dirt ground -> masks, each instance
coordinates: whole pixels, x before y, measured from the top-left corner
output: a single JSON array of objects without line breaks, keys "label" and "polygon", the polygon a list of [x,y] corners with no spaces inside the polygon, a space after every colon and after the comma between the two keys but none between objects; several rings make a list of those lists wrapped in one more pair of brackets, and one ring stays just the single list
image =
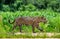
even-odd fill
[{"label": "dirt ground", "polygon": [[49,37],[58,36],[59,35],[60,37],[60,33],[22,33],[18,32],[16,33],[15,34],[15,35],[19,35],[19,34],[23,35],[27,35],[36,36],[45,36]]}]

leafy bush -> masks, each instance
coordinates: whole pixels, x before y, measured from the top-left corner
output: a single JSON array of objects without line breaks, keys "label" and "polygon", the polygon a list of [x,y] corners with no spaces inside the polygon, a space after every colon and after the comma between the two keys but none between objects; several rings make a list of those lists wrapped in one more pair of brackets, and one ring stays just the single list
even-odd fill
[{"label": "leafy bush", "polygon": [[35,11],[36,9],[36,7],[31,4],[30,4],[26,6],[25,5],[25,10],[31,11]]},{"label": "leafy bush", "polygon": [[[28,11],[26,10],[26,11],[18,11],[14,13],[13,12],[2,12],[2,13],[0,13],[0,14],[3,17],[3,23],[5,27],[5,29],[8,32],[12,31],[10,30],[13,27],[13,24],[11,25],[10,23],[8,23],[8,19],[10,19],[11,21],[12,22],[16,18],[21,16],[31,16],[31,17],[34,17],[34,16],[45,16],[48,22],[48,23],[44,25],[43,23],[41,27],[43,28],[46,32],[60,32],[59,24],[60,25],[59,20],[60,18],[57,18],[60,17],[60,14],[57,13],[52,11],[51,9],[41,10],[40,11],[34,11],[32,12],[32,11]],[[18,29],[15,29],[16,31],[17,32]],[[31,30],[30,28],[29,30]],[[26,31],[27,29],[25,30]],[[24,27],[23,27],[24,28]],[[30,27],[31,28],[31,27]],[[58,28],[58,29],[57,29]],[[24,30],[24,29],[23,29]]]},{"label": "leafy bush", "polygon": [[0,34],[6,33],[6,32],[3,25],[3,18],[0,14]]},{"label": "leafy bush", "polygon": [[[49,24],[50,24],[49,27],[52,27],[48,29],[54,29],[52,31],[54,31],[54,32],[60,32],[60,26],[59,26],[60,25],[60,17],[59,16],[55,17],[53,19],[51,17]],[[52,20],[51,19],[52,19]]]},{"label": "leafy bush", "polygon": [[3,5],[3,9],[2,10],[6,12],[6,11],[10,11],[10,7],[7,5]]}]

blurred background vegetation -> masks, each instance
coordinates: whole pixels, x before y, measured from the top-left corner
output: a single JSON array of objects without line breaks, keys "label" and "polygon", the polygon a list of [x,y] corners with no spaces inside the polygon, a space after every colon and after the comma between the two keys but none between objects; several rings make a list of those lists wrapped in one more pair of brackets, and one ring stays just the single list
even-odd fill
[{"label": "blurred background vegetation", "polygon": [[0,0],[0,11],[12,11],[12,12],[20,10],[19,11],[23,10],[22,11],[28,10],[30,11],[34,10],[32,11],[38,10],[50,8],[54,11],[56,12],[60,12],[60,0]]},{"label": "blurred background vegetation", "polygon": [[[43,23],[38,24],[42,26],[41,27],[46,31],[44,32],[60,32],[60,0],[0,0],[0,34],[3,33],[11,32],[12,30],[11,29],[13,26],[13,24],[8,23],[8,19],[12,20],[11,21],[11,22],[16,18],[20,16],[33,16],[31,17],[38,16],[45,16],[48,22],[48,23],[44,25]],[[31,26],[27,27],[24,25],[23,24],[22,31],[25,32],[32,32],[32,30]],[[18,26],[15,30],[15,32],[18,32],[19,30]],[[40,31],[36,29],[35,31],[38,32]],[[3,35],[2,34],[2,36],[3,36]]]}]

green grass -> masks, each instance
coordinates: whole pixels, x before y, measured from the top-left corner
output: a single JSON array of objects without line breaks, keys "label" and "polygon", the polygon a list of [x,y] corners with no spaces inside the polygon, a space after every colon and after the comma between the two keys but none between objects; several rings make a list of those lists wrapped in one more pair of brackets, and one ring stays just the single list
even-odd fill
[{"label": "green grass", "polygon": [[[11,22],[16,18],[22,16],[32,16],[30,17],[39,16],[45,16],[48,22],[49,23],[45,24],[40,23],[39,26],[41,26],[45,31],[46,32],[60,32],[60,13],[52,11],[53,10],[49,9],[43,10],[43,9],[39,11],[23,11],[11,12],[6,11],[8,12],[1,12],[0,10],[0,32],[7,33],[7,32],[11,32],[12,30],[11,29],[13,26],[13,24],[8,23],[8,19],[12,20],[11,21]],[[32,27],[31,26],[27,27],[25,26],[27,25],[23,25],[22,30],[24,32],[32,32]],[[19,27],[18,26],[15,30],[15,32],[18,32],[19,31]],[[41,32],[39,30],[35,29],[36,32]],[[17,35],[17,37],[18,37],[18,36]]]}]

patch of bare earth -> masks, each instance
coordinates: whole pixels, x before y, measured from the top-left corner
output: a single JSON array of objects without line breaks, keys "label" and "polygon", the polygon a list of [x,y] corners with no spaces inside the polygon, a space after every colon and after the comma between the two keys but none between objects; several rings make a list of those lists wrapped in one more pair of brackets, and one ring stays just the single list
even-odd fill
[{"label": "patch of bare earth", "polygon": [[21,35],[19,34],[23,35],[27,35],[36,36],[41,36],[52,37],[58,35],[60,35],[60,33],[22,33],[18,32],[14,34],[17,35]]}]

